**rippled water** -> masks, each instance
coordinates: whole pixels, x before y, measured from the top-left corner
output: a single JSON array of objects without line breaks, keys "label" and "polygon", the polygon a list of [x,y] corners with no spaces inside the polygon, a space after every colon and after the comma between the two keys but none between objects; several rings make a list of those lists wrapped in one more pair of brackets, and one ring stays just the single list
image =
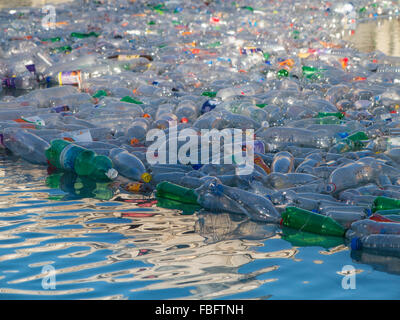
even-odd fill
[{"label": "rippled water", "polygon": [[[48,175],[46,168],[29,164],[0,149],[0,299],[7,299],[366,299],[399,299],[398,283],[400,270],[399,259],[364,254],[360,257],[352,256],[341,240],[297,233],[292,234],[282,233],[278,226],[255,223],[237,215],[202,213],[182,214],[182,210],[164,209],[158,206],[155,200],[147,197],[135,198],[128,194],[117,194],[109,201],[90,198],[81,198],[59,189],[49,189],[45,182]],[[342,289],[343,266],[351,264],[357,269],[355,290]],[[55,290],[42,285],[48,273],[42,272],[45,265],[55,268]],[[331,249],[322,248],[320,243]]]}]

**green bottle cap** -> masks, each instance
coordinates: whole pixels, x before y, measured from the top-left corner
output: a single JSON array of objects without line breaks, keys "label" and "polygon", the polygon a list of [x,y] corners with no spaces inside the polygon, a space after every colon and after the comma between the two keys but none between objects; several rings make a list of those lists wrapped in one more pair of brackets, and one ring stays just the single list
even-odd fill
[{"label": "green bottle cap", "polygon": [[285,69],[280,69],[277,73],[278,77],[287,77],[289,76],[289,72]]}]

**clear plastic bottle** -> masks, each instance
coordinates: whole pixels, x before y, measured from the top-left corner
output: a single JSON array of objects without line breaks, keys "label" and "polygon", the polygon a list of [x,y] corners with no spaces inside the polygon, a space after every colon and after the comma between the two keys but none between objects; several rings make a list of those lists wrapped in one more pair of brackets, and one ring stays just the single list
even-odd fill
[{"label": "clear plastic bottle", "polygon": [[111,150],[109,155],[115,167],[120,174],[126,177],[137,181],[150,182],[152,178],[150,174],[146,172],[146,169],[142,162],[135,156],[131,154],[125,150],[116,148]]},{"label": "clear plastic bottle", "polygon": [[368,250],[376,252],[382,254],[391,255],[395,255],[397,256],[400,252],[400,235],[388,234],[371,234],[371,235],[360,237],[362,238],[353,238],[351,242],[351,250]]},{"label": "clear plastic bottle", "polygon": [[221,212],[225,211],[235,213],[244,214],[250,217],[250,219],[257,221],[272,222],[276,223],[280,221],[280,215],[271,202],[266,198],[237,188],[225,186],[214,181],[210,181],[205,183],[199,188],[195,190],[198,195],[198,203],[206,209],[213,211]]},{"label": "clear plastic bottle", "polygon": [[45,154],[45,150],[51,146],[44,140],[31,132],[29,132],[26,130],[18,128],[6,128],[3,132],[3,142],[4,146],[17,155],[30,162],[40,164],[47,164],[47,160]]}]

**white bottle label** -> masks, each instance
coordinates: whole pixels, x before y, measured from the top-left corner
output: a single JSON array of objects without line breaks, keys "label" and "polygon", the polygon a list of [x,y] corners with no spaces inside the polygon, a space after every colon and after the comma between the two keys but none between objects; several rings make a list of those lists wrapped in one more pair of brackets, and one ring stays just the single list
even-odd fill
[{"label": "white bottle label", "polygon": [[36,124],[37,125],[41,126],[45,126],[45,121],[39,117],[37,116],[33,116],[31,117],[21,117],[21,119],[27,122]]}]

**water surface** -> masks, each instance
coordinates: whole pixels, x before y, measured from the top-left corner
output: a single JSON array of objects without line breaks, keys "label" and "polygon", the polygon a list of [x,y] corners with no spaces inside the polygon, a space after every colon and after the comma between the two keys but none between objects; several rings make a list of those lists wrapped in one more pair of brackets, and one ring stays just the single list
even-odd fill
[{"label": "water surface", "polygon": [[[324,239],[318,236],[303,235],[294,231],[282,233],[278,226],[252,222],[241,216],[227,214],[197,213],[158,207],[154,198],[121,193],[108,200],[80,197],[57,188],[50,188],[45,184],[48,173],[45,167],[33,165],[0,150],[0,299],[398,299],[400,295],[399,288],[400,259],[363,254],[359,256],[352,255],[341,239]],[[344,265],[353,265],[357,271],[355,291],[342,289],[343,271]],[[49,266],[55,269],[55,290],[43,285],[43,278],[49,274],[42,269]]]}]

